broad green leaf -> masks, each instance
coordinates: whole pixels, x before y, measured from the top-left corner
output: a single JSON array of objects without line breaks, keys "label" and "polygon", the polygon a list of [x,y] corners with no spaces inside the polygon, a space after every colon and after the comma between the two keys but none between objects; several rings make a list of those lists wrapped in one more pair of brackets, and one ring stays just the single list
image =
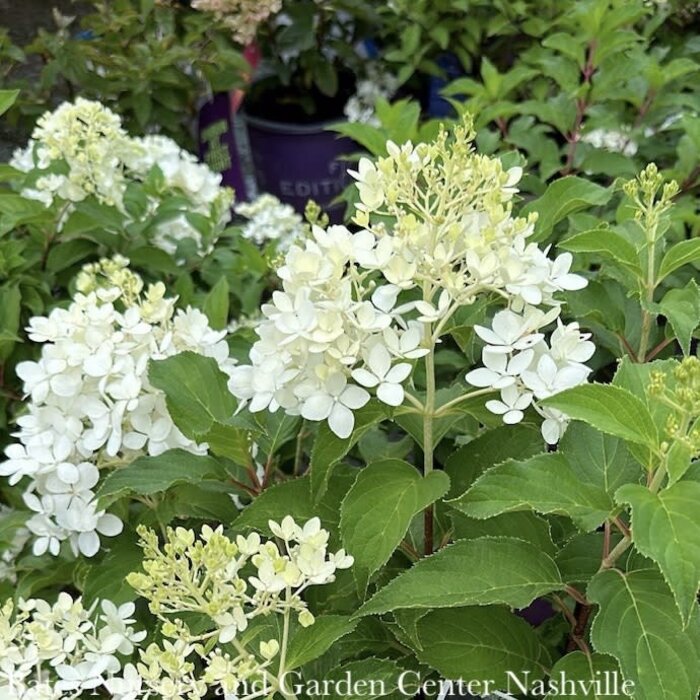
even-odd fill
[{"label": "broad green leaf", "polygon": [[424,477],[415,467],[401,460],[389,459],[371,464],[360,471],[358,477],[342,504],[340,525],[344,548],[356,558],[353,572],[361,591],[365,590],[369,577],[386,563],[405,535],[414,516],[446,493],[449,488],[449,478],[444,472],[434,471]]},{"label": "broad green leaf", "polygon": [[109,503],[126,494],[148,495],[165,491],[178,484],[195,484],[205,479],[214,477],[225,480],[226,474],[222,464],[212,457],[192,454],[182,449],[171,449],[157,456],[148,456],[140,457],[127,466],[112,472],[104,479],[97,495],[105,502]]},{"label": "broad green leaf", "polygon": [[[604,544],[604,534],[600,532],[590,532],[576,535],[567,542],[555,556],[555,560],[560,570],[563,580],[570,584],[577,583],[587,583],[600,569]],[[614,533],[611,536],[611,549],[621,540],[621,535]]]},{"label": "broad green leaf", "polygon": [[377,401],[370,401],[366,406],[355,412],[355,425],[352,435],[346,439],[339,438],[331,431],[325,421],[319,426],[310,461],[311,485],[312,494],[315,500],[320,499],[326,491],[329,479],[334,466],[347,454],[354,445],[369,429],[387,416],[386,407]]},{"label": "broad green leaf", "polygon": [[226,279],[223,275],[212,288],[204,299],[202,310],[206,315],[212,328],[219,330],[226,328],[228,322],[229,310],[229,286]]},{"label": "broad green leaf", "polygon": [[585,384],[559,393],[542,401],[543,405],[558,409],[572,418],[584,421],[601,431],[643,445],[654,448],[658,443],[658,433],[648,409],[643,401],[629,391],[613,385]]},{"label": "broad green leaf", "polygon": [[[332,669],[322,680],[329,682],[330,692],[313,697],[335,700],[351,700],[355,698],[365,700],[371,700],[393,694],[399,687],[401,677],[405,670],[395,660],[382,658],[364,658],[344,663]],[[344,692],[344,681],[348,678],[352,679],[349,684],[348,693]]]},{"label": "broad green leaf", "polygon": [[503,603],[515,608],[524,608],[537,597],[561,588],[563,584],[558,570],[552,559],[532,544],[515,538],[497,538],[485,537],[472,540],[459,541],[420,561],[379,590],[358,612],[359,616],[378,614],[401,608],[436,608]]},{"label": "broad green leaf", "polygon": [[659,304],[660,311],[668,320],[684,354],[688,355],[690,351],[690,344],[693,333],[700,324],[700,288],[692,278],[684,288],[673,288],[666,292]]},{"label": "broad green leaf", "polygon": [[657,281],[660,281],[677,269],[689,263],[700,260],[700,238],[697,238],[689,240],[683,241],[674,245],[667,251],[662,260],[659,269]]},{"label": "broad green leaf", "polygon": [[250,454],[251,446],[251,440],[247,431],[231,425],[225,425],[217,422],[213,424],[210,430],[202,436],[202,440],[209,445],[209,452],[217,456],[229,459],[238,465],[247,466],[253,462]]},{"label": "broad green leaf", "polygon": [[19,335],[21,309],[22,301],[22,294],[18,286],[13,284],[0,287],[0,364],[9,358],[13,351],[17,342],[20,340]]},{"label": "broad green leaf", "polygon": [[357,621],[351,621],[349,617],[338,615],[325,615],[317,618],[312,626],[305,628],[301,628],[297,630],[290,641],[285,666],[286,670],[292,670],[312,661],[324,653],[340,638],[352,632],[357,625]]},{"label": "broad green leaf", "polygon": [[644,555],[654,560],[658,565],[674,595],[681,613],[684,623],[688,623],[696,606],[698,588],[700,584],[700,483],[684,480],[654,495],[644,486],[630,484],[620,488],[617,494],[617,502],[630,504],[632,513],[631,528],[635,547]]},{"label": "broad green leaf", "polygon": [[612,569],[598,573],[587,588],[587,598],[600,606],[591,627],[591,638],[594,648],[599,652],[609,654],[617,658],[624,676],[635,683],[634,700],[693,700],[700,689],[700,666],[697,661],[700,655],[700,615],[695,611],[688,626],[685,630],[673,596],[658,570],[649,569],[625,573]]},{"label": "broad green leaf", "polygon": [[520,214],[524,216],[533,212],[537,212],[539,216],[535,227],[535,232],[530,240],[541,241],[547,239],[556,224],[571,214],[586,208],[603,205],[607,203],[612,195],[611,191],[592,182],[575,176],[567,176],[554,181],[547,189],[543,196],[523,208]]},{"label": "broad green leaf", "polygon": [[262,452],[266,455],[274,455],[283,445],[297,437],[301,428],[301,417],[289,415],[280,410],[273,413],[266,411],[255,414],[255,419],[260,428],[260,434],[256,436],[256,442]]},{"label": "broad green leaf", "polygon": [[60,272],[95,253],[96,245],[93,241],[85,239],[78,238],[72,240],[66,241],[52,247],[49,252],[46,264],[47,269],[53,272]]},{"label": "broad green leaf", "polygon": [[450,496],[455,497],[463,493],[487,469],[510,458],[524,459],[542,451],[544,443],[539,430],[522,424],[516,425],[504,425],[486,431],[452,453],[446,461],[445,470],[451,480]]},{"label": "broad green leaf", "polygon": [[603,522],[614,506],[612,499],[601,487],[585,482],[575,474],[565,457],[558,453],[545,453],[521,462],[511,460],[495,467],[483,474],[465,494],[449,502],[451,506],[472,517],[487,518],[503,513],[526,510],[533,510],[543,514],[555,513],[569,516],[582,530],[593,530]]},{"label": "broad green leaf", "polygon": [[480,697],[490,695],[493,690],[506,690],[509,685],[510,674],[532,681],[543,676],[544,670],[539,661],[542,654],[542,647],[536,634],[529,624],[503,607],[488,606],[433,611],[418,621],[418,634],[423,650],[416,654],[420,660],[438,671],[442,677],[474,682],[465,690]]},{"label": "broad green leaf", "polygon": [[[615,692],[612,679],[609,685],[605,679],[619,677],[619,667],[615,659],[608,655],[594,653],[588,656],[581,651],[574,651],[560,658],[551,669],[549,683],[553,686],[551,691],[545,696],[545,700],[604,700],[608,698],[627,698],[631,696],[622,692],[622,679],[618,684],[619,692]],[[630,683],[626,688],[633,690]],[[570,689],[574,690],[573,694]]]},{"label": "broad green leaf", "polygon": [[233,415],[238,404],[227,388],[227,375],[221,371],[214,359],[188,351],[163,360],[151,360],[148,374],[151,384],[165,393],[168,410],[177,427],[189,438],[197,440],[211,429],[215,422],[226,423]]},{"label": "broad green leaf", "polygon": [[126,582],[126,575],[130,572],[140,570],[143,557],[143,553],[137,542],[137,537],[133,531],[117,539],[106,556],[100,561],[90,565],[84,578],[82,591],[85,604],[89,605],[100,599],[108,599],[117,605],[137,599],[137,594]]},{"label": "broad green leaf", "polygon": [[569,426],[559,445],[559,450],[566,458],[577,478],[600,488],[613,497],[618,488],[624,484],[639,481],[643,470],[628,449],[623,440],[599,431],[585,423],[576,421]]},{"label": "broad green leaf", "polygon": [[298,523],[302,524],[309,519],[317,515],[311,499],[308,478],[300,478],[276,484],[266,489],[245,508],[235,522],[237,528],[248,528],[257,529],[269,533],[268,524],[269,520],[279,521],[287,515],[293,516]]},{"label": "broad green leaf", "polygon": [[513,537],[530,542],[551,556],[555,556],[555,546],[553,542],[549,524],[545,519],[531,512],[525,511],[504,513],[485,519],[471,518],[461,513],[453,512],[451,516],[453,531],[453,540],[474,539],[488,536],[493,537]]},{"label": "broad green leaf", "polygon": [[634,246],[621,236],[611,229],[595,229],[577,234],[559,243],[558,247],[571,252],[595,252],[612,259],[639,276],[642,274],[639,262],[639,256]]},{"label": "broad green leaf", "polygon": [[13,90],[0,90],[0,115],[4,114],[14,103],[18,96],[20,91],[17,89]]}]

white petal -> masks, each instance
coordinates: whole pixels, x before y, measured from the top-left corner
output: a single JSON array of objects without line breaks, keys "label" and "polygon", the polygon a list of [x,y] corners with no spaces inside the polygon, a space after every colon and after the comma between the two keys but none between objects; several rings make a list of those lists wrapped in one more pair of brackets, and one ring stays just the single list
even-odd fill
[{"label": "white petal", "polygon": [[323,420],[328,417],[335,403],[332,397],[326,394],[317,394],[307,399],[302,406],[301,411],[302,417],[309,420],[318,421]]},{"label": "white petal", "polygon": [[392,383],[399,383],[404,381],[411,373],[412,369],[412,365],[408,363],[401,363],[392,367],[385,377],[386,381]]},{"label": "white petal", "polygon": [[354,426],[354,416],[351,410],[339,403],[336,403],[328,417],[328,424],[333,433],[342,439],[348,438],[352,433]]},{"label": "white petal", "polygon": [[524,415],[522,411],[518,410],[510,410],[503,415],[503,419],[504,423],[509,424],[516,424],[523,420]]},{"label": "white petal", "polygon": [[123,523],[118,517],[112,514],[106,514],[101,516],[98,522],[97,527],[98,532],[106,536],[112,537],[121,533],[123,529]]},{"label": "white petal", "polygon": [[369,401],[370,397],[368,392],[361,388],[350,384],[343,392],[339,399],[341,403],[351,409],[355,410],[361,408]]},{"label": "white petal", "polygon": [[404,390],[401,385],[388,383],[382,383],[377,390],[377,398],[384,403],[391,406],[398,406],[402,404],[404,399]]},{"label": "white petal", "polygon": [[78,546],[81,553],[87,557],[93,557],[99,550],[100,542],[99,537],[96,532],[84,532],[79,535],[78,540]]},{"label": "white petal", "polygon": [[487,387],[492,386],[499,380],[501,375],[497,374],[497,373],[485,368],[479,368],[468,373],[465,378],[468,383],[477,387]]},{"label": "white petal", "polygon": [[363,386],[370,388],[377,386],[380,380],[373,374],[366,369],[360,368],[352,371],[352,378],[356,381]]}]

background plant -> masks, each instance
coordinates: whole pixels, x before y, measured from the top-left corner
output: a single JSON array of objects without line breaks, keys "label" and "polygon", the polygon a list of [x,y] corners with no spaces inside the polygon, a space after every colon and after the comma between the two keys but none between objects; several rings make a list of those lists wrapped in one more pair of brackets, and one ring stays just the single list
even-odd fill
[{"label": "background plant", "polygon": [[[183,147],[193,149],[193,122],[201,99],[212,92],[229,90],[244,85],[249,66],[233,42],[229,30],[211,17],[192,12],[178,12],[175,8],[150,1],[122,0],[107,2],[96,0],[90,3],[90,12],[80,12],[78,18],[57,16],[57,28],[53,32],[41,30],[28,46],[12,47],[6,36],[0,45],[7,61],[0,77],[3,87],[22,88],[22,97],[8,117],[28,134],[37,118],[47,109],[62,101],[80,96],[99,100],[122,116],[127,129],[134,133],[161,133],[170,137]],[[38,58],[42,65],[38,81],[19,78],[18,70],[24,63]]]}]

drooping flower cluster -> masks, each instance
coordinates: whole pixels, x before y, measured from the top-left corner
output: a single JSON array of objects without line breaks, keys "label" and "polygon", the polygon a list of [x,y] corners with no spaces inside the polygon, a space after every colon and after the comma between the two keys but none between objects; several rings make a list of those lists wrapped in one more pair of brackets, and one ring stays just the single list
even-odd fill
[{"label": "drooping flower cluster", "polygon": [[79,291],[67,309],[57,308],[46,317],[33,317],[27,330],[31,340],[43,344],[40,360],[19,363],[16,370],[30,399],[26,414],[17,418],[19,443],[7,447],[7,460],[0,465],[0,472],[14,484],[28,476],[24,502],[35,513],[26,524],[35,537],[34,552],[58,554],[60,542],[68,539],[74,552],[92,556],[99,548],[99,534],[117,535],[123,526],[117,517],[99,510],[94,494],[101,469],[126,463],[143,454],[156,455],[175,447],[202,454],[207,446],[194,444],[176,428],[166,409],[164,394],[150,385],[147,374],[149,360],[164,358],[186,350],[214,358],[227,373],[233,367],[223,333],[211,329],[205,315],[193,308],[174,311],[175,298],[167,298],[162,282],[143,289],[142,279],[128,269],[128,261],[120,257],[84,267],[77,283]]},{"label": "drooping flower cluster", "polygon": [[[176,195],[184,201],[167,214],[161,214],[162,221],[155,227],[151,242],[171,254],[176,251],[178,242],[191,238],[199,252],[206,252],[220,229],[230,218],[230,208],[233,196],[231,191],[221,186],[221,177],[181,148],[170,139],[162,136],[130,137],[123,128],[120,117],[98,102],[78,98],[74,103],[65,102],[53,112],[48,112],[39,119],[28,146],[15,152],[10,164],[27,175],[22,191],[23,196],[41,201],[48,207],[57,201],[63,204],[58,225],[60,231],[75,204],[93,195],[101,203],[116,208],[129,219],[135,212],[127,213],[125,198],[129,185],[145,182],[157,167],[159,175],[148,189],[147,206],[139,220],[145,220],[157,212],[163,200]],[[211,221],[214,233],[205,241],[201,232],[187,219],[187,214],[202,215]]]},{"label": "drooping flower cluster", "polygon": [[[311,420],[326,420],[338,437],[350,436],[354,423],[353,412],[368,403],[371,388],[379,400],[393,407],[403,403],[406,396],[405,382],[412,372],[412,361],[434,350],[456,311],[488,293],[505,300],[507,322],[497,321],[506,335],[504,343],[487,342],[505,347],[504,356],[545,341],[541,330],[559,318],[558,292],[583,288],[587,280],[570,272],[572,257],[568,252],[554,259],[527,238],[533,233],[535,217],[519,218],[512,216],[512,201],[522,171],[517,166],[506,171],[499,160],[474,153],[471,144],[474,135],[468,124],[456,128],[453,140],[443,131],[432,144],[387,144],[388,156],[373,162],[363,157],[354,173],[360,197],[355,222],[363,229],[353,234],[342,226],[313,227],[310,238],[291,247],[278,273],[284,285],[261,310],[265,318],[256,329],[259,339],[250,352],[251,365],[235,368],[229,388],[254,411],[283,409]],[[590,357],[591,343],[572,324],[550,341],[549,351],[542,344],[503,372],[538,371],[550,387],[586,380],[582,362]],[[548,395],[533,379],[529,399],[513,395],[512,385],[480,384],[502,391],[502,401],[488,406],[511,422],[522,419],[522,410],[535,399]],[[541,357],[547,354],[564,373],[550,381],[551,363]],[[487,352],[491,366],[501,368],[501,359],[492,361],[493,349]],[[550,439],[555,434],[549,421],[543,430]],[[570,361],[577,365],[576,372],[568,371]]]},{"label": "drooping flower cluster", "polygon": [[[329,533],[321,528],[319,519],[314,517],[301,527],[288,515],[281,523],[270,521],[269,528],[282,543],[281,550],[274,540],[263,540],[256,532],[244,538],[240,534],[234,541],[223,535],[222,528],[203,527],[200,540],[192,531],[181,528],[168,530],[165,544],[161,548],[156,534],[145,528],[139,529],[145,556],[142,573],[131,573],[127,580],[133,588],[149,601],[150,610],[161,619],[163,635],[173,639],[161,648],[154,644],[141,654],[142,662],[126,670],[134,679],[139,676],[143,689],[165,697],[164,689],[175,686],[183,689],[182,696],[201,698],[211,689],[234,693],[239,680],[263,680],[273,693],[279,680],[270,676],[269,665],[289,639],[265,636],[252,647],[243,634],[257,619],[277,615],[294,618],[303,628],[313,624],[314,618],[301,595],[310,586],[327,584],[334,580],[336,570],[352,567],[353,558],[341,550],[333,554],[327,552]],[[198,613],[211,621],[208,627],[192,631],[177,614]],[[199,656],[205,665],[204,674],[196,675],[191,656]],[[179,663],[167,662],[175,657]]]},{"label": "drooping flower cluster", "polygon": [[363,123],[375,126],[380,125],[375,110],[377,102],[380,98],[389,101],[394,95],[398,87],[398,81],[394,75],[382,71],[370,64],[367,68],[367,78],[357,82],[356,93],[345,103],[344,113],[348,121]]},{"label": "drooping flower cluster", "polygon": [[250,44],[254,39],[259,25],[280,11],[282,7],[282,0],[192,0],[191,5],[193,9],[212,13],[227,27],[231,30],[234,40],[244,46]]},{"label": "drooping flower cluster", "polygon": [[276,241],[277,248],[281,251],[287,250],[294,241],[301,236],[303,229],[303,219],[290,205],[281,203],[278,198],[273,195],[267,193],[261,195],[251,202],[243,202],[238,204],[235,209],[236,213],[248,219],[242,230],[243,237],[261,246],[270,241]]},{"label": "drooping flower cluster", "polygon": [[16,605],[9,599],[0,610],[0,696],[5,700],[62,700],[86,696],[100,689],[109,689],[110,678],[121,671],[124,657],[131,656],[136,646],[146,637],[146,631],[135,631],[133,615],[136,607],[131,602],[118,607],[108,600],[103,600],[86,609],[79,598],[75,600],[63,591],[53,605],[42,599],[20,600]]}]

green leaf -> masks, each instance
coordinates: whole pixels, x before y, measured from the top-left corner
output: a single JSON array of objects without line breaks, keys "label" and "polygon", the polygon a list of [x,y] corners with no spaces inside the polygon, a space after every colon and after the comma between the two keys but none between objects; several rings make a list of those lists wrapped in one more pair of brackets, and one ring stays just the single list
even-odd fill
[{"label": "green leaf", "polygon": [[697,594],[700,583],[700,520],[698,509],[700,505],[700,483],[684,480],[656,494],[641,485],[629,484],[618,489],[617,502],[630,504],[632,514],[631,527],[634,545],[643,555],[652,559],[658,564],[676,599],[684,624],[688,624],[696,606]]},{"label": "green leaf", "polygon": [[359,609],[357,616],[379,614],[402,608],[436,608],[503,603],[516,608],[527,607],[535,598],[563,587],[559,572],[553,560],[533,545],[515,538],[497,538],[485,537],[472,540],[459,541],[420,561],[394,579]]},{"label": "green leaf", "polygon": [[0,362],[4,362],[9,358],[13,351],[17,342],[20,340],[19,336],[22,296],[20,289],[16,285],[12,284],[0,287]]},{"label": "green leaf", "polygon": [[132,571],[140,570],[143,557],[143,553],[137,542],[137,537],[133,531],[117,539],[109,552],[100,562],[90,565],[85,576],[82,590],[84,602],[88,606],[100,599],[108,599],[117,605],[137,599],[137,594],[126,582],[126,574]]},{"label": "green leaf", "polygon": [[[550,683],[561,684],[546,695],[544,700],[604,700],[608,698],[629,698],[630,696],[622,692],[620,682],[620,693],[613,692],[612,683],[610,690],[606,686],[606,677],[612,678],[619,677],[619,668],[617,662],[610,656],[594,653],[588,656],[581,651],[574,651],[559,659],[552,668],[550,675]],[[568,690],[572,685],[576,690],[572,693]]]},{"label": "green leaf", "polygon": [[658,274],[657,282],[659,282],[674,271],[679,268],[689,263],[700,260],[700,238],[695,238],[677,243],[668,250],[662,259]]},{"label": "green leaf", "polygon": [[658,433],[649,411],[644,402],[630,392],[617,386],[596,384],[585,384],[559,393],[543,400],[541,404],[560,410],[572,418],[584,421],[601,431],[627,440],[654,448],[658,443]]},{"label": "green leaf", "polygon": [[285,444],[298,436],[302,421],[299,416],[291,416],[282,411],[272,413],[266,411],[255,414],[256,423],[260,426],[260,434],[256,436],[256,442],[263,453],[268,456],[273,455]]},{"label": "green leaf", "polygon": [[516,425],[503,425],[486,431],[452,453],[446,461],[444,468],[451,481],[450,496],[455,497],[462,494],[483,473],[489,468],[510,458],[524,459],[542,451],[544,442],[539,431],[523,424]]},{"label": "green leaf", "polygon": [[192,439],[197,440],[211,429],[215,423],[225,423],[233,416],[237,405],[236,400],[227,388],[227,375],[219,369],[217,362],[213,359],[189,351],[161,360],[152,360],[149,364],[149,379],[151,384],[165,393],[168,410],[174,422],[184,435]]},{"label": "green leaf", "polygon": [[17,89],[13,90],[0,90],[0,115],[4,114],[8,110],[12,107],[18,96],[20,91]]},{"label": "green leaf", "polygon": [[590,207],[605,205],[613,195],[611,191],[592,182],[575,176],[567,176],[554,181],[540,198],[522,208],[521,213],[522,217],[535,211],[539,215],[534,234],[529,240],[540,241],[547,239],[552,232],[555,225],[571,214]]},{"label": "green leaf", "polygon": [[405,535],[414,516],[446,493],[449,488],[449,477],[442,471],[433,471],[425,477],[413,466],[401,460],[390,459],[373,463],[361,470],[353,486],[342,503],[340,524],[343,543],[346,549],[355,559],[353,570],[359,589],[364,592],[370,576],[386,563]]},{"label": "green leaf", "polygon": [[251,448],[251,442],[248,431],[234,426],[215,423],[212,427],[202,438],[209,446],[209,452],[217,456],[226,458],[238,465],[246,467],[252,463],[250,452]]},{"label": "green leaf", "polygon": [[[371,700],[388,695],[393,695],[394,691],[398,690],[401,676],[405,669],[398,665],[396,661],[390,659],[376,658],[363,658],[334,667],[322,680],[328,682],[329,692],[315,697],[333,700],[350,700],[354,698],[365,700]],[[343,683],[348,678],[352,679],[347,692],[341,692],[344,687]]]},{"label": "green leaf", "polygon": [[245,508],[235,522],[237,528],[253,528],[269,533],[268,520],[280,521],[285,515],[292,515],[300,524],[316,515],[315,509],[311,499],[308,478],[301,478],[276,484],[264,490],[249,506]]},{"label": "green leaf", "polygon": [[505,513],[486,519],[471,518],[463,514],[455,512],[451,513],[451,517],[453,528],[453,540],[473,539],[484,537],[513,537],[524,540],[533,544],[551,556],[555,555],[555,546],[553,542],[549,524],[545,519],[531,512],[522,511]]},{"label": "green leaf", "polygon": [[602,489],[613,498],[620,485],[638,481],[643,470],[628,449],[624,441],[619,438],[606,434],[582,422],[575,421],[568,428],[559,445],[559,452],[565,455],[567,461],[578,478]]},{"label": "green leaf", "polygon": [[507,512],[533,510],[543,514],[557,513],[569,516],[582,530],[593,530],[603,522],[614,506],[612,499],[602,488],[583,481],[576,475],[564,455],[557,453],[546,453],[521,462],[510,460],[495,467],[483,474],[467,492],[458,498],[449,502],[451,506],[472,517],[484,519]]},{"label": "green leaf", "polygon": [[357,625],[357,621],[351,621],[349,617],[338,615],[325,615],[317,618],[312,626],[298,629],[291,639],[285,665],[285,670],[292,670],[312,661],[323,654],[339,639],[352,632]]},{"label": "green leaf", "polygon": [[148,495],[165,491],[178,484],[195,484],[207,478],[215,477],[224,480],[227,476],[220,462],[209,456],[194,455],[182,449],[171,449],[157,456],[145,456],[137,459],[127,466],[112,472],[105,478],[97,494],[103,503],[109,503],[126,494]]},{"label": "green leaf", "polygon": [[577,234],[559,243],[558,247],[571,252],[591,252],[598,253],[615,261],[639,276],[643,275],[639,263],[639,256],[633,245],[620,235],[611,229],[595,229]]},{"label": "green leaf", "polygon": [[206,315],[209,320],[211,327],[216,330],[221,330],[227,327],[229,312],[229,286],[226,279],[223,275],[212,288],[204,299],[202,310]]},{"label": "green leaf", "polygon": [[661,312],[669,321],[678,340],[684,354],[688,355],[690,351],[690,344],[693,333],[700,323],[700,289],[693,278],[682,288],[673,288],[666,292],[659,305]]},{"label": "green leaf", "polygon": [[700,652],[700,615],[695,611],[688,627],[684,629],[674,598],[659,571],[647,569],[625,574],[616,570],[602,571],[592,580],[587,589],[587,598],[600,606],[591,629],[591,640],[596,650],[617,657],[624,677],[635,683],[635,700],[691,700],[696,698],[700,685],[700,666],[697,662]]},{"label": "green leaf", "polygon": [[[604,547],[604,532],[590,532],[588,533],[575,535],[560,549],[555,558],[563,579],[568,583],[586,583],[597,574],[600,569],[602,554]],[[611,548],[621,540],[621,535],[615,533],[611,534]]]},{"label": "green leaf", "polygon": [[352,435],[346,439],[338,438],[330,429],[326,421],[319,426],[310,461],[311,483],[311,490],[315,500],[319,500],[325,493],[333,467],[345,456],[356,443],[370,428],[384,419],[387,415],[385,406],[377,401],[373,400],[361,409],[355,412],[355,424]]},{"label": "green leaf", "polygon": [[51,248],[47,257],[47,261],[46,265],[47,269],[53,272],[60,272],[94,254],[96,249],[96,244],[92,241],[80,238],[67,241],[63,241],[58,245]]},{"label": "green leaf", "polygon": [[416,654],[420,660],[438,671],[443,678],[462,679],[466,682],[473,681],[465,690],[480,697],[490,695],[496,689],[506,690],[509,686],[510,674],[533,681],[543,676],[543,669],[539,662],[543,650],[535,632],[529,624],[503,607],[469,607],[460,609],[438,610],[429,613],[418,622],[418,636],[423,650]]}]

